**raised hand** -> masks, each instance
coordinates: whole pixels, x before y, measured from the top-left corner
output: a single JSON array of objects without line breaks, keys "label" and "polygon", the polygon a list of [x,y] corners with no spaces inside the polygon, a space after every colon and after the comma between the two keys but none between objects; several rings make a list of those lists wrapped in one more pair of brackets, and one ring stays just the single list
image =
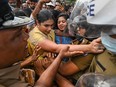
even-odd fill
[{"label": "raised hand", "polygon": [[37,46],[35,46],[31,59],[33,60],[31,61],[36,61],[40,55],[39,52],[41,49],[41,47]]}]

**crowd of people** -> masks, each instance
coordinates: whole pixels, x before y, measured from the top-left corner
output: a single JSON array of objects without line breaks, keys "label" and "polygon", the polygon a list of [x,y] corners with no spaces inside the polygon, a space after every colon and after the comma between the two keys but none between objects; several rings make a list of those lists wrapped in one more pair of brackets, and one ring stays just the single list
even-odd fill
[{"label": "crowd of people", "polygon": [[67,5],[57,1],[55,3],[51,0],[17,0],[13,2],[13,0],[1,0],[0,3],[0,57],[1,55],[0,62],[0,87],[60,87],[116,87],[115,81],[116,71],[115,69],[116,65],[116,47],[115,49],[116,41],[116,13],[115,9],[116,1],[114,0],[105,0],[105,2],[101,4],[101,0],[83,1],[85,0],[76,1],[74,6]]}]

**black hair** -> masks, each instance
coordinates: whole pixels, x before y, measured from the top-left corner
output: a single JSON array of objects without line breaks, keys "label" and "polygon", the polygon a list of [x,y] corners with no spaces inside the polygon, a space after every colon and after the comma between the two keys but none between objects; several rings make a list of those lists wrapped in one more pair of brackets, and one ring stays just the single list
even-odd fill
[{"label": "black hair", "polygon": [[16,10],[14,12],[15,16],[19,17],[20,16],[27,16],[23,10],[21,9]]},{"label": "black hair", "polygon": [[[57,18],[57,20],[58,22],[58,18],[61,17],[62,17],[66,20],[70,17],[68,15],[64,13],[60,13]],[[66,29],[62,32],[64,33],[68,33],[69,31],[67,26]]]},{"label": "black hair", "polygon": [[32,12],[30,8],[27,8],[23,9],[24,12],[29,18]]},{"label": "black hair", "polygon": [[64,7],[65,11],[68,11],[71,6],[69,5],[65,5]]},{"label": "black hair", "polygon": [[67,20],[69,17],[69,15],[64,13],[60,13],[57,18],[58,20],[59,17],[63,17]]},{"label": "black hair", "polygon": [[32,2],[38,2],[40,0],[29,0]]},{"label": "black hair", "polygon": [[87,20],[86,16],[82,15],[78,17],[78,20],[80,20],[76,23],[74,23],[78,25],[74,28],[77,29],[77,27],[81,27],[87,30],[89,25],[87,22]]},{"label": "black hair", "polygon": [[39,23],[41,23],[50,19],[54,20],[54,17],[51,11],[46,9],[42,9],[44,10],[41,10],[37,16],[37,19]]},{"label": "black hair", "polygon": [[77,23],[78,27],[81,27],[87,30],[89,26],[89,25],[86,20],[84,21],[82,21]]}]

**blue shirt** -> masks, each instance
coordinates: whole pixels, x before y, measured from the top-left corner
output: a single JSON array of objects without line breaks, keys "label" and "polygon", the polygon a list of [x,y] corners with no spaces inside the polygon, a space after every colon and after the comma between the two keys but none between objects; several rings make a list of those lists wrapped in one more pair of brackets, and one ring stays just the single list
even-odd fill
[{"label": "blue shirt", "polygon": [[[70,37],[65,36],[61,36],[55,35],[55,42],[58,44],[71,44],[72,38]],[[63,58],[62,62],[63,61],[66,62],[70,59],[68,58]]]},{"label": "blue shirt", "polygon": [[71,37],[63,36],[59,36],[55,35],[55,42],[58,44],[71,44],[72,38]]}]

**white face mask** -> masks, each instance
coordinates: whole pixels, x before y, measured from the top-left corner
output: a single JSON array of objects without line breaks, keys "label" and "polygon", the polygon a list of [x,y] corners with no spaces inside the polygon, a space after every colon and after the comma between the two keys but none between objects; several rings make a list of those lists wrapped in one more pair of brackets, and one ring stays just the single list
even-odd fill
[{"label": "white face mask", "polygon": [[101,39],[102,43],[107,50],[114,54],[116,54],[116,39],[115,39],[111,37],[107,34],[102,32],[101,35]]}]

